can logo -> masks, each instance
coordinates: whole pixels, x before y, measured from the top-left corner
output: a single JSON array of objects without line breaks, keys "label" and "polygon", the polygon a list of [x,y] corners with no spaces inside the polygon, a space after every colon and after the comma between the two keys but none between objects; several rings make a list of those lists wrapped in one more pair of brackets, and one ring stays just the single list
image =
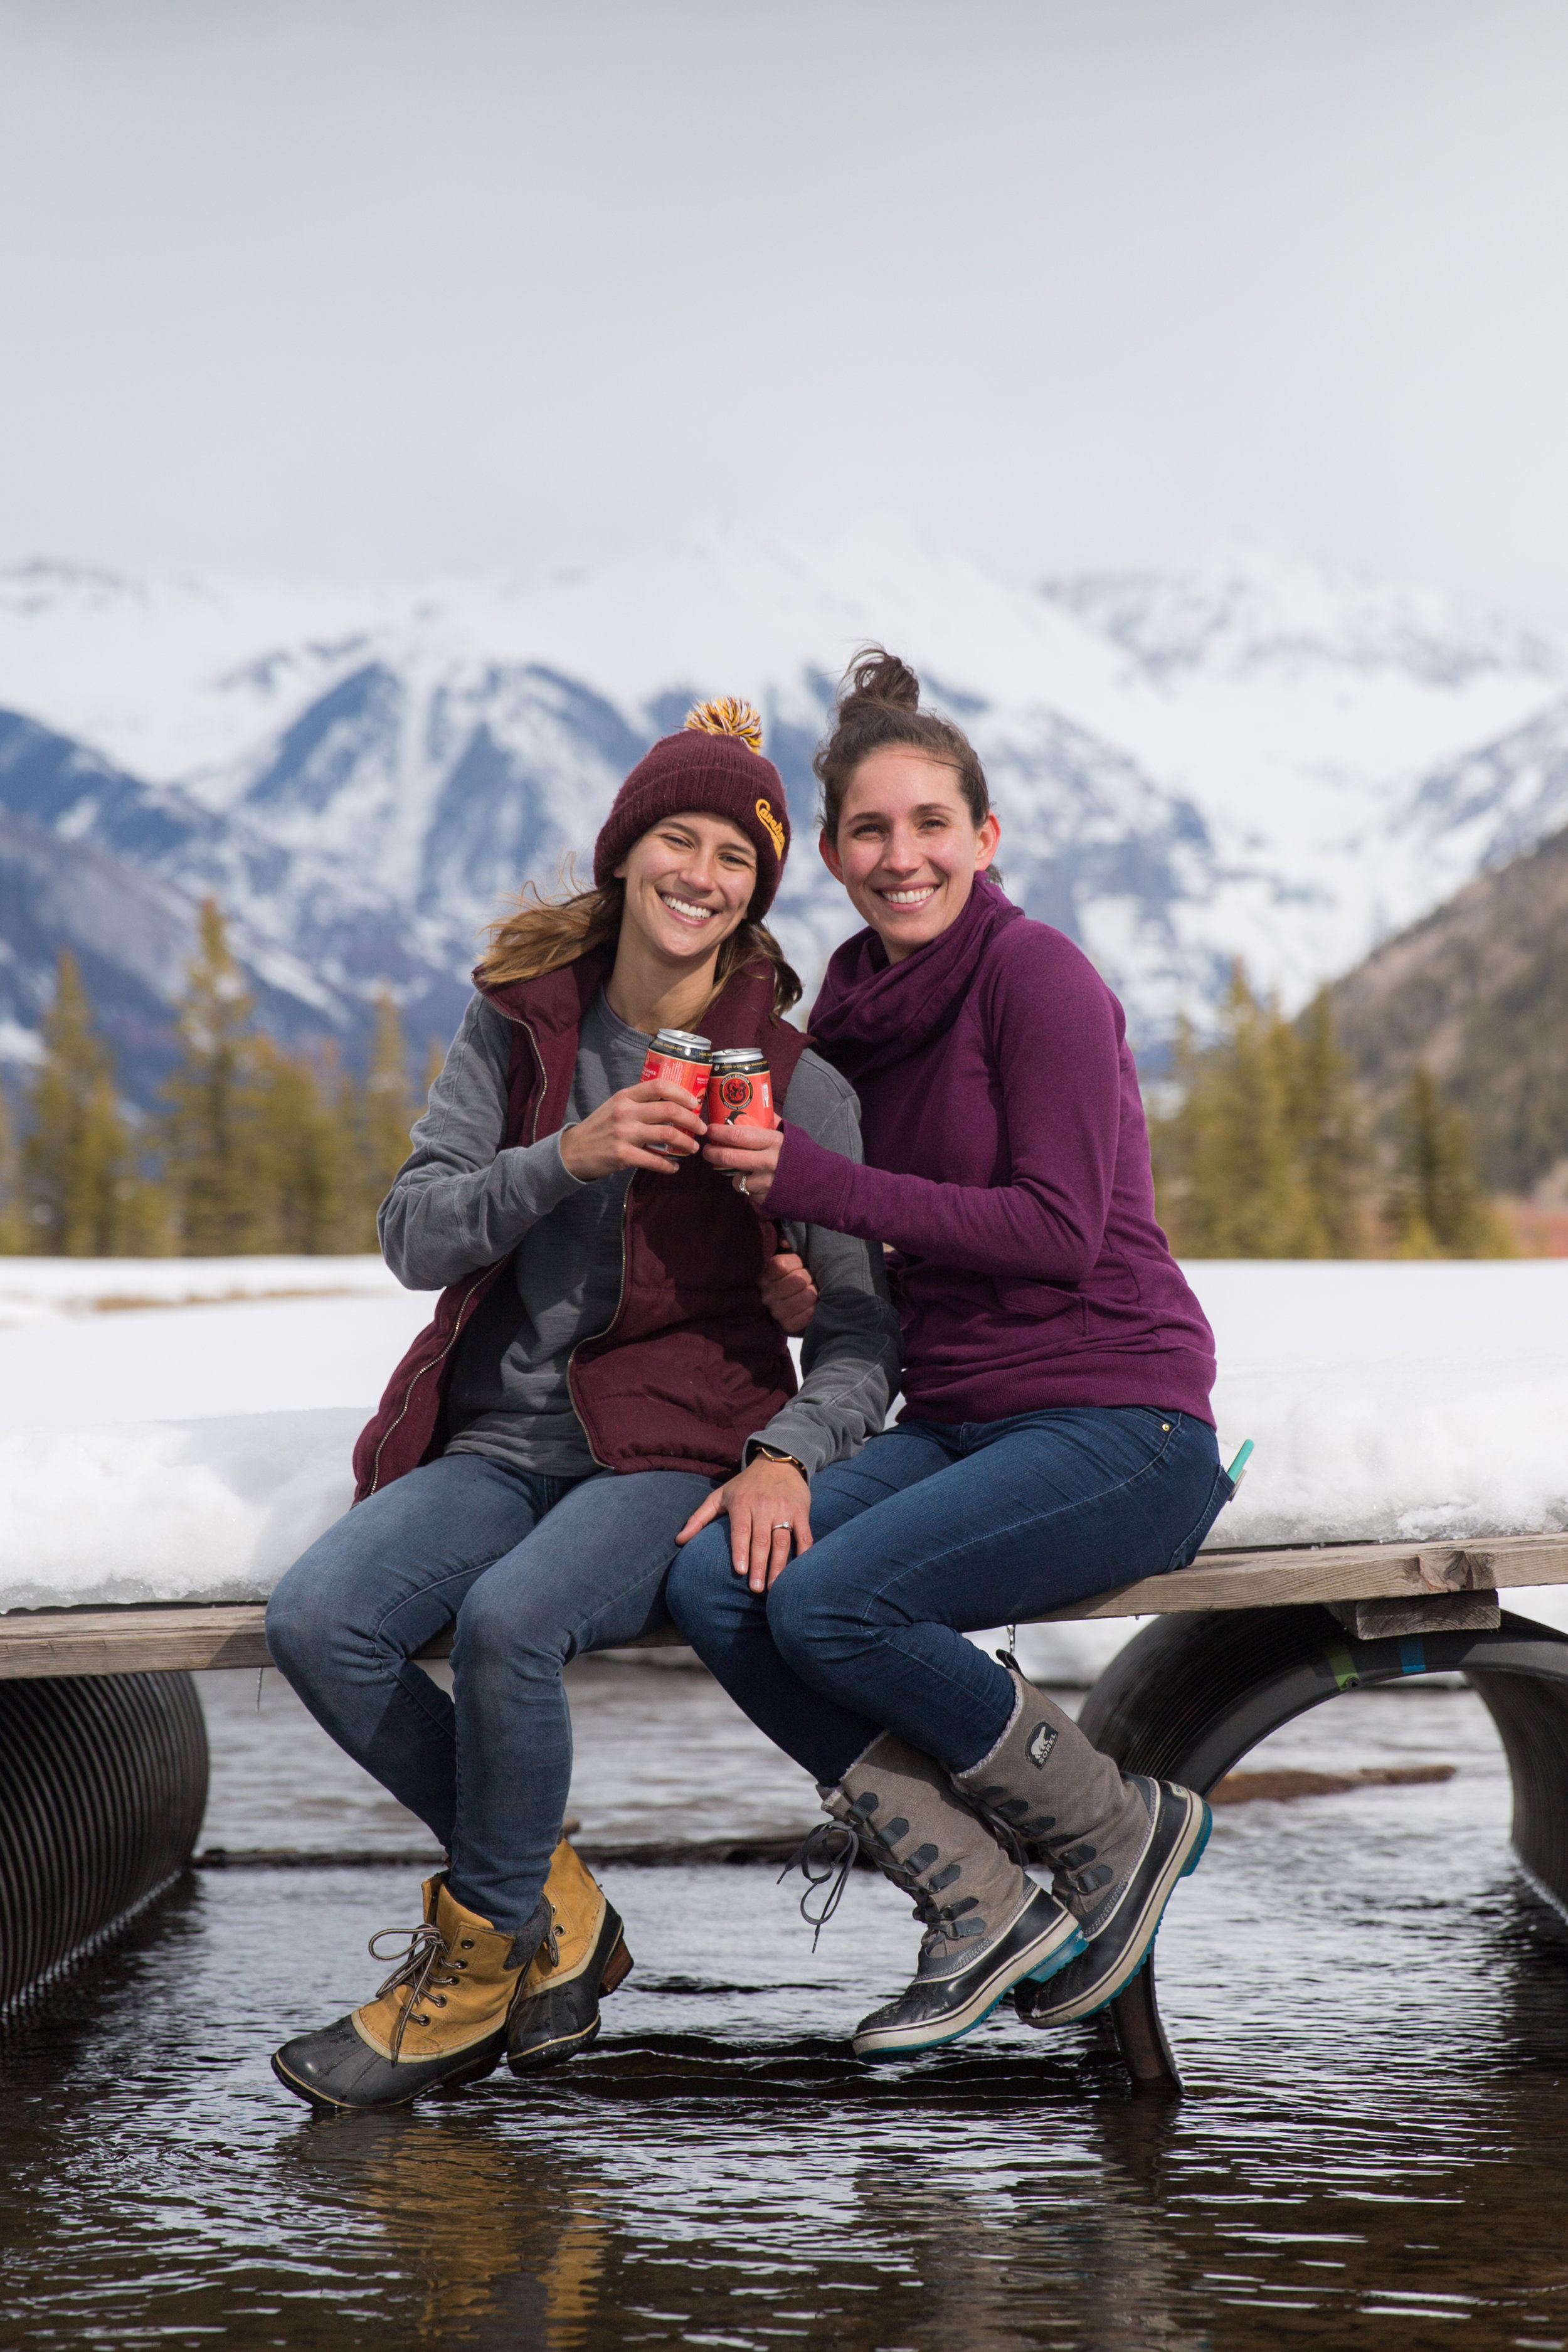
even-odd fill
[{"label": "can logo", "polygon": [[758,1055],[751,1069],[715,1069],[708,1088],[706,1116],[710,1126],[745,1125],[771,1129],[777,1124],[773,1104],[770,1076]]}]

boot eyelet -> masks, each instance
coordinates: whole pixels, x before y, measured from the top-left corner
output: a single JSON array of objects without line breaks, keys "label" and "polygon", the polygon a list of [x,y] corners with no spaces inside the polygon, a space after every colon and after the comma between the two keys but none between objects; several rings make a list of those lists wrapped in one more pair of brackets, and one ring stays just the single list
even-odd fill
[{"label": "boot eyelet", "polygon": [[474,1939],[463,1938],[460,1948],[465,1950],[470,1950],[474,1948]]}]

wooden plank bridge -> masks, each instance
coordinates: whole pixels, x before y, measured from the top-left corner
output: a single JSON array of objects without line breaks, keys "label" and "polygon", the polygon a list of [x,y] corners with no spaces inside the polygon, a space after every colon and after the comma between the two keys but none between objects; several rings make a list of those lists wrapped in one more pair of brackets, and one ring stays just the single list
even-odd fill
[{"label": "wooden plank bridge", "polygon": [[[1568,1636],[1507,1610],[1510,1591],[1568,1583],[1568,1534],[1415,1544],[1363,1543],[1205,1552],[1191,1568],[1122,1586],[1034,1622],[1146,1618],[1088,1694],[1079,1720],[1088,1735],[1123,1767],[1207,1790],[1280,1725],[1347,1691],[1431,1674],[1465,1675],[1495,1719],[1511,1769],[1514,1847],[1536,1892],[1568,1919]],[[71,1961],[174,1881],[194,1850],[206,1791],[206,1741],[190,1671],[268,1665],[263,1605],[181,1605],[33,1611],[0,1616],[0,1765],[9,1790],[0,1850],[0,2003]],[[1181,2083],[1157,2011],[1152,1958],[1109,2012],[1136,2093],[1178,2096]],[[446,1654],[446,1636],[420,1654]]]},{"label": "wooden plank bridge", "polygon": [[[1048,1623],[1321,1604],[1342,1609],[1349,1630],[1367,1634],[1458,1628],[1486,1630],[1498,1624],[1501,1591],[1568,1581],[1568,1534],[1415,1545],[1370,1542],[1305,1548],[1205,1552],[1187,1570],[1114,1588],[1088,1601],[1031,1622]],[[46,1610],[0,1615],[0,1679],[268,1666],[264,1604],[134,1605],[111,1609]],[[451,1636],[444,1633],[419,1654],[432,1658],[448,1654]],[[675,1644],[679,1638],[671,1628],[638,1646]]]}]

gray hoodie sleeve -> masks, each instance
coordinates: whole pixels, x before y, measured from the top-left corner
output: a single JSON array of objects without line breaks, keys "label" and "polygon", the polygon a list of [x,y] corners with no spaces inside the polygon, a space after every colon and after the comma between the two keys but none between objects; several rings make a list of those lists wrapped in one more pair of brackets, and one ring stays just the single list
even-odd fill
[{"label": "gray hoodie sleeve", "polygon": [[506,1255],[558,1202],[582,1188],[563,1164],[556,1133],[529,1146],[503,1150],[512,1024],[476,992],[429,1094],[427,1108],[412,1130],[412,1149],[378,1213],[378,1232],[385,1262],[402,1284],[414,1289],[438,1289]]},{"label": "gray hoodie sleeve", "polygon": [[[784,1227],[780,1244],[802,1255],[818,1289],[819,1302],[803,1342],[801,1390],[754,1439],[792,1454],[804,1464],[808,1475],[852,1454],[882,1428],[901,1372],[901,1341],[898,1317],[889,1299],[881,1249],[817,1225]],[[788,1116],[816,1141],[858,1163],[863,1158],[858,1099],[847,1081],[808,1049],[800,1060],[788,1091]]]}]

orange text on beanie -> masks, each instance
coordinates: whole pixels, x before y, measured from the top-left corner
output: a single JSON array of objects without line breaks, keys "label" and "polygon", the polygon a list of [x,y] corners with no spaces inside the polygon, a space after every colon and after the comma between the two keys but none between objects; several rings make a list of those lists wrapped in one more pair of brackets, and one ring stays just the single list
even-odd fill
[{"label": "orange text on beanie", "polygon": [[787,806],[778,770],[763,755],[761,717],[751,705],[728,698],[695,705],[679,731],[658,740],[625,780],[595,845],[595,884],[603,888],[638,838],[661,819],[687,811],[710,813],[730,819],[752,840],[758,857],[757,885],[747,913],[760,921],[775,896],[791,838]]}]

